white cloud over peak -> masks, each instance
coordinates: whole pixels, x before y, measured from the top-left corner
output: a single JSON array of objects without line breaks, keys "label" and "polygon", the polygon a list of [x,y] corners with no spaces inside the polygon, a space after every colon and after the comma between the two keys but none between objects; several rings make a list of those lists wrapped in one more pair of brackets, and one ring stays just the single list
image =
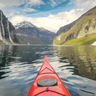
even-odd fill
[{"label": "white cloud over peak", "polygon": [[11,19],[11,21],[15,26],[18,22],[19,23],[23,21],[28,21],[35,25],[39,27],[43,27],[54,32],[56,32],[60,27],[70,23],[78,18],[83,12],[83,10],[79,9],[75,9],[77,10],[72,10],[68,12],[61,12],[55,15],[52,15],[52,14],[47,17],[39,17],[35,18],[23,16],[16,16]]}]

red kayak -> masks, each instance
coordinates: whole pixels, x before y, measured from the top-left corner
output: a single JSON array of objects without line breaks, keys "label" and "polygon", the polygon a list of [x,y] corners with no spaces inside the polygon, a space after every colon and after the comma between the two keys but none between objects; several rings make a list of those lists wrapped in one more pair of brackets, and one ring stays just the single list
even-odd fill
[{"label": "red kayak", "polygon": [[71,96],[69,92],[66,87],[65,87],[63,83],[56,73],[52,67],[49,63],[47,59],[47,57],[46,55],[43,63],[38,73],[38,74],[35,79],[27,95],[28,96]]}]

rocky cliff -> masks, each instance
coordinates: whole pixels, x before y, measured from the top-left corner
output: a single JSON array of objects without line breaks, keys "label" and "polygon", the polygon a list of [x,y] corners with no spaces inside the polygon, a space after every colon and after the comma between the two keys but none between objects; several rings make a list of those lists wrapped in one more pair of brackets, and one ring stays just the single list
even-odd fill
[{"label": "rocky cliff", "polygon": [[[58,36],[57,35],[53,41],[54,44],[59,44],[74,45],[78,45],[87,44],[91,44],[96,41],[96,7],[93,8],[84,14],[77,20],[76,20],[74,24],[73,22],[73,26],[71,23],[71,28],[70,26],[68,30],[68,27],[66,31],[62,30],[64,32],[61,32]],[[66,26],[65,27],[66,29]]]},{"label": "rocky cliff", "polygon": [[16,34],[15,33],[15,28],[13,26],[8,20],[1,10],[0,11],[0,41],[3,43],[9,43],[9,42],[13,43],[17,42]]}]

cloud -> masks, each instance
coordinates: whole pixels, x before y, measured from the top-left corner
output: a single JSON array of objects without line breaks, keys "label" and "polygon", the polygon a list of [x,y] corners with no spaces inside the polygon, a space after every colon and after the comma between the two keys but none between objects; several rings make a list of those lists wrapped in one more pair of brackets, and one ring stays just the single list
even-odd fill
[{"label": "cloud", "polygon": [[29,0],[28,4],[32,5],[30,6],[35,5],[41,5],[45,3],[41,0]]},{"label": "cloud", "polygon": [[[29,21],[33,23],[35,25],[39,27],[43,27],[47,29],[55,32],[61,27],[65,25],[70,23],[75,20],[79,17],[85,12],[95,6],[96,6],[96,0],[70,0],[70,2],[66,3],[67,0],[49,0],[45,2],[44,0],[6,0],[6,3],[4,0],[0,0],[0,7],[6,7],[4,12],[6,13],[6,16],[10,17],[11,22],[15,25],[18,23],[22,22],[23,21]],[[58,5],[60,5],[61,4],[66,4],[66,6],[60,6]],[[44,10],[41,8],[45,8],[46,6],[46,11],[42,11]],[[53,8],[57,6],[59,6],[59,7],[58,8]],[[23,7],[18,6],[21,5],[22,5],[23,3]],[[47,10],[47,6],[49,9],[51,10]],[[9,7],[9,6],[13,6],[14,7]],[[39,5],[43,5],[43,7],[41,6]],[[38,9],[33,9],[36,8]],[[69,10],[71,11],[68,11]]]},{"label": "cloud", "polygon": [[25,7],[24,12],[33,12],[38,11],[32,8],[26,8]]},{"label": "cloud", "polygon": [[1,6],[0,7],[1,8],[13,6],[17,6],[22,4],[26,1],[24,0],[5,0],[7,1],[3,0],[0,0],[0,5],[3,5]]},{"label": "cloud", "polygon": [[68,12],[67,11],[65,12],[61,12],[55,15],[52,15],[52,14],[46,17],[39,17],[35,18],[23,16],[16,16],[11,19],[11,21],[15,26],[18,22],[19,23],[23,21],[28,21],[35,25],[39,27],[43,27],[54,32],[56,32],[60,27],[70,23],[75,20],[82,14],[83,10],[79,9],[75,9],[77,10],[72,10]]},{"label": "cloud", "polygon": [[68,0],[49,0],[48,4],[52,6],[53,7],[57,6],[58,5],[67,1]]},{"label": "cloud", "polygon": [[34,6],[38,6],[43,4],[45,3],[41,0],[6,0],[6,3],[5,0],[0,0],[0,8],[8,18],[10,18],[17,15],[21,15],[21,14],[23,15],[27,15],[32,12],[37,12],[39,11],[31,7]]},{"label": "cloud", "polygon": [[52,7],[56,6],[57,4],[58,3],[54,1],[56,0],[50,0],[50,3]]},{"label": "cloud", "polygon": [[71,2],[75,4],[76,8],[83,9],[86,11],[87,11],[95,6],[96,6],[96,0],[71,0]]},{"label": "cloud", "polygon": [[4,6],[4,4],[0,3],[0,8],[1,10]]},{"label": "cloud", "polygon": [[3,0],[0,0],[0,7],[1,9],[5,7],[9,7],[16,6],[14,7],[18,6],[17,7],[20,5],[25,4],[25,6],[31,5],[32,7],[34,5],[35,6],[44,4],[45,3],[41,0],[5,0],[7,1]]}]

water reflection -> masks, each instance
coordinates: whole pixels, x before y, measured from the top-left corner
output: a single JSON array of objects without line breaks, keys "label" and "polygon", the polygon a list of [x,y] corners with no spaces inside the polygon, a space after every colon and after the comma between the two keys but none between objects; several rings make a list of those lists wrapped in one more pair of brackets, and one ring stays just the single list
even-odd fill
[{"label": "water reflection", "polygon": [[[67,61],[71,63],[69,64],[74,66],[74,74],[80,75],[81,76],[86,77],[90,79],[96,80],[96,47],[90,46],[75,46],[71,47],[73,46],[70,47],[66,46],[68,47],[62,46],[55,46],[54,48],[57,53],[57,54],[60,58],[60,62],[67,62],[62,60],[68,59],[70,61]],[[64,67],[63,65],[62,67]]]},{"label": "water reflection", "polygon": [[[96,65],[95,67],[96,62],[95,60],[96,56],[95,53],[96,49],[92,47],[54,47],[55,50],[54,51],[52,46],[0,46],[0,96],[26,96],[27,93],[29,88],[33,81],[43,61],[45,53],[48,57],[48,59],[51,64],[57,73],[63,81],[66,86],[70,92],[72,96],[95,96],[94,93],[96,93],[96,81],[93,81],[96,80],[96,75],[95,71]],[[88,77],[86,78],[84,78],[80,76]],[[87,79],[87,78],[91,78],[92,79]],[[91,73],[92,71],[93,73],[93,74]],[[90,80],[93,79],[95,79],[94,80]],[[89,83],[90,81],[90,85]],[[90,51],[91,50],[93,51]]]},{"label": "water reflection", "polygon": [[3,75],[4,74],[8,72],[6,71],[1,71],[2,70],[6,69],[7,71],[7,67],[9,64],[9,62],[13,59],[9,57],[11,56],[15,56],[15,50],[14,52],[15,48],[14,50],[11,45],[10,47],[8,46],[0,46],[0,75],[0,79],[5,77],[1,75]]},{"label": "water reflection", "polygon": [[[49,50],[47,47],[42,48],[40,45],[39,48],[35,46],[29,46],[31,47],[27,46],[0,46],[0,79],[6,77],[7,75],[6,76],[3,74],[10,72],[8,69],[10,68],[11,69],[16,69],[18,72],[17,66],[17,64],[19,69],[21,65],[22,68],[24,68],[24,66],[31,66],[28,64],[32,64],[32,62],[35,63],[34,61],[43,57],[44,57],[44,54],[47,53],[48,49]],[[45,53],[44,51],[45,49],[43,48],[46,48],[46,51]],[[43,55],[42,52],[44,52]],[[22,71],[22,69],[19,70]],[[43,61],[42,58],[41,60]],[[49,52],[48,54],[50,54]],[[37,61],[36,62],[37,64]]]},{"label": "water reflection", "polygon": [[[40,46],[0,46],[0,95],[3,96],[26,96],[27,93],[29,88],[35,77],[36,76],[39,69],[41,65],[45,54],[48,54],[50,58],[51,53],[52,55],[53,53],[53,52],[48,50],[52,49],[52,47],[47,47],[49,46],[44,47]],[[15,93],[17,94],[14,94]]]}]

